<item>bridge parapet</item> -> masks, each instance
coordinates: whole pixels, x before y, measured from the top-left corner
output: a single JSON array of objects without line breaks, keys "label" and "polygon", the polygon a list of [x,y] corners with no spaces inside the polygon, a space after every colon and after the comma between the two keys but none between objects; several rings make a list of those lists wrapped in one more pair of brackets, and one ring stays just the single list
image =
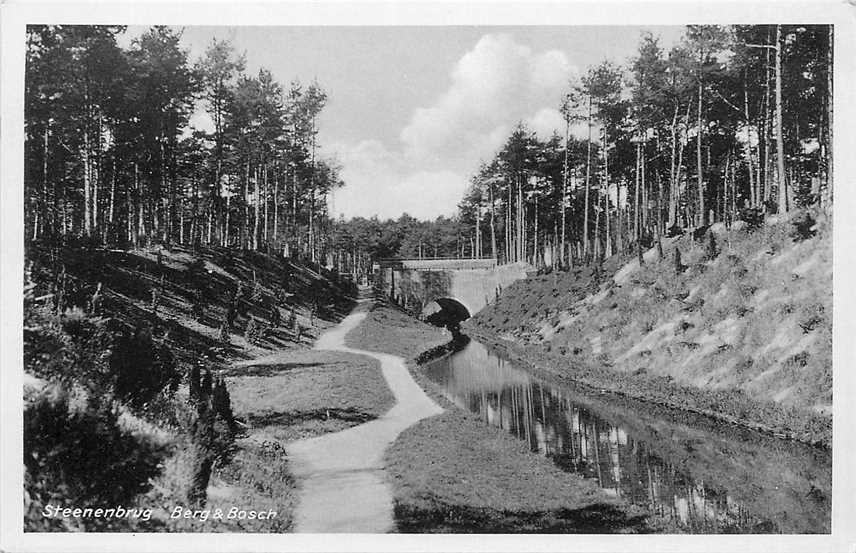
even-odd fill
[{"label": "bridge parapet", "polygon": [[382,267],[393,267],[397,269],[402,269],[420,271],[445,271],[468,270],[489,270],[497,267],[497,260],[494,258],[423,258],[419,259],[382,259],[377,263]]}]

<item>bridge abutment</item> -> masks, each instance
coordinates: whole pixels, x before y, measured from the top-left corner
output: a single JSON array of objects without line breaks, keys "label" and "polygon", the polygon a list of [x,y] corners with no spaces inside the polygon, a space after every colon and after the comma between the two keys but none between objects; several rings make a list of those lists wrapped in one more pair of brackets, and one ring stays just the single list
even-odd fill
[{"label": "bridge abutment", "polygon": [[385,294],[403,306],[420,311],[429,303],[439,298],[448,298],[454,300],[465,306],[470,315],[474,315],[494,300],[501,290],[517,280],[525,278],[529,266],[524,264],[497,265],[495,259],[442,259],[420,260],[387,260],[380,262],[379,275],[381,288]]}]

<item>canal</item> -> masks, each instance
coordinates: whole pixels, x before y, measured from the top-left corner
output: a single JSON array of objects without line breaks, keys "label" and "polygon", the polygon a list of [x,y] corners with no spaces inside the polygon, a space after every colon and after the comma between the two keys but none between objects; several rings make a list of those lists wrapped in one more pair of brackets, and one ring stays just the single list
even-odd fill
[{"label": "canal", "polygon": [[825,450],[773,437],[758,432],[715,422],[708,418],[659,407],[609,394],[600,394],[566,385],[555,385],[538,378],[474,339],[462,350],[422,365],[421,371],[440,388],[447,399],[479,416],[487,424],[496,426],[526,442],[531,451],[549,457],[564,470],[594,480],[606,493],[646,509],[665,528],[692,533],[826,533],[830,532],[831,492],[831,453]]}]

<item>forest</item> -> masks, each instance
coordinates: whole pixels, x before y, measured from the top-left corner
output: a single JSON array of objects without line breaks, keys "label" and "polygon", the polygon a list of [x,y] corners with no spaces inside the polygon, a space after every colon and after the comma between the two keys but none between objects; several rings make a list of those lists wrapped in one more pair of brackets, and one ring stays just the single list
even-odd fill
[{"label": "forest", "polygon": [[[341,183],[335,163],[317,158],[317,118],[328,98],[317,81],[305,86],[296,80],[284,87],[264,68],[253,76],[245,73],[246,61],[228,41],[212,40],[201,59],[192,61],[180,44],[182,32],[168,27],[152,27],[123,49],[116,42],[124,27],[92,26],[29,26],[28,31],[26,90],[26,188],[27,238],[33,240],[84,241],[123,247],[162,244],[210,245],[303,254],[314,261],[325,246],[328,225],[326,195]],[[189,126],[195,109],[204,109],[214,126],[209,132]]]},{"label": "forest", "polygon": [[[455,215],[423,223],[404,213],[398,220],[334,219],[328,213],[327,194],[344,184],[337,161],[318,157],[317,119],[328,98],[319,82],[279,84],[267,69],[248,76],[245,60],[228,41],[213,39],[200,60],[190,60],[180,45],[181,30],[155,26],[123,48],[116,41],[123,27],[29,26],[26,84],[26,239],[90,242],[127,248],[158,244],[214,245],[295,255],[352,273],[365,271],[371,257],[496,257],[502,262],[525,261],[537,266],[563,266],[653,244],[657,237],[737,219],[756,219],[814,204],[828,205],[832,197],[832,27],[801,25],[688,26],[681,41],[665,51],[654,34],[642,34],[636,55],[622,64],[608,60],[585,70],[556,101],[566,125],[545,140],[520,122],[497,153],[477,169]],[[210,132],[190,126],[191,114],[203,108],[214,125]]]},{"label": "forest", "polygon": [[557,104],[566,123],[563,131],[544,141],[520,123],[493,158],[480,164],[459,207],[459,223],[469,227],[475,256],[488,255],[506,262],[526,261],[536,266],[567,266],[651,246],[658,237],[742,219],[758,224],[767,216],[817,204],[828,207],[832,198],[832,26],[787,25],[719,26],[688,26],[681,41],[666,52],[652,34],[641,35],[637,53],[623,65],[607,60],[584,71]]}]

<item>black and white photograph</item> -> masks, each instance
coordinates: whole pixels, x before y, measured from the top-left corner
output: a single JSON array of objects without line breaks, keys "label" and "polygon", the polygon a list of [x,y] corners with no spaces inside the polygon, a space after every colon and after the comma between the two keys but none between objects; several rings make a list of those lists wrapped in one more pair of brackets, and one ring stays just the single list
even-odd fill
[{"label": "black and white photograph", "polygon": [[[368,19],[321,21],[334,4],[302,6],[312,17],[290,18],[287,2],[243,20],[179,17],[100,17],[17,17],[4,35],[4,162],[3,176],[4,334],[4,413],[4,473],[4,528],[19,534],[3,550],[64,549],[63,541],[85,534],[94,548],[102,537],[131,550],[373,550],[372,534],[418,535],[407,550],[521,550],[496,535],[532,535],[550,549],[713,550],[744,544],[743,550],[855,551],[856,537],[839,515],[853,512],[853,484],[839,478],[853,444],[851,398],[838,392],[850,359],[835,348],[853,349],[837,326],[853,297],[839,268],[851,255],[852,225],[838,198],[851,177],[835,167],[852,163],[837,134],[849,112],[836,110],[853,64],[840,42],[853,45],[853,24],[768,4],[758,18],[629,18],[573,18],[455,20],[464,3],[432,6],[444,14],[420,25],[413,17]],[[569,3],[561,14],[584,12],[592,5]],[[430,542],[435,534],[454,534],[456,542]],[[479,547],[472,534],[494,536]]]}]

